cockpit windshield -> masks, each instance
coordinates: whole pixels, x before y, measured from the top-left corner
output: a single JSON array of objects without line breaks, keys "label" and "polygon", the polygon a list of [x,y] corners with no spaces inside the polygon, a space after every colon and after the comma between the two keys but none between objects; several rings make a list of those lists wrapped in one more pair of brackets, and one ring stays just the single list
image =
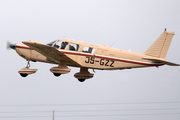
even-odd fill
[{"label": "cockpit windshield", "polygon": [[48,45],[55,48],[60,49],[67,49],[68,45],[68,42],[59,40],[56,40],[47,44]]},{"label": "cockpit windshield", "polygon": [[57,40],[54,41],[47,44],[47,45],[52,46]]},{"label": "cockpit windshield", "polygon": [[54,44],[53,48],[54,46],[54,48],[63,49],[67,49],[68,45],[68,42],[62,41],[60,40],[55,43],[57,44]]}]

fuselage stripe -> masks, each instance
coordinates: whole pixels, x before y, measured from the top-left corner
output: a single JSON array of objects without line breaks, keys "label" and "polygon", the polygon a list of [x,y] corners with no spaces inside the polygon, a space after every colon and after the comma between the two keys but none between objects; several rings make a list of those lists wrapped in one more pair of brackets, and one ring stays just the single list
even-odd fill
[{"label": "fuselage stripe", "polygon": [[121,58],[111,57],[104,56],[95,54],[96,55],[88,54],[80,53],[76,52],[66,51],[59,51],[66,54],[69,54],[79,55],[86,56],[90,56],[98,58],[102,58],[107,59],[118,61],[132,63],[136,64],[140,64],[152,66],[160,66],[165,64],[155,64],[144,62],[139,61],[129,60]]},{"label": "fuselage stripe", "polygon": [[16,47],[20,48],[31,49],[31,47],[19,45],[16,45]]}]

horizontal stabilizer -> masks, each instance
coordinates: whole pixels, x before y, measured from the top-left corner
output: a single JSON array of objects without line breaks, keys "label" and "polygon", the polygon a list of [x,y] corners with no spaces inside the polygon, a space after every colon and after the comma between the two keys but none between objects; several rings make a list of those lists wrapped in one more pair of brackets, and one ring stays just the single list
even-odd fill
[{"label": "horizontal stabilizer", "polygon": [[171,66],[180,66],[180,64],[173,63],[171,62],[167,62],[166,60],[165,64]]},{"label": "horizontal stabilizer", "polygon": [[180,64],[178,64],[166,61],[167,60],[160,58],[148,57],[144,57],[141,59],[149,60],[155,63],[163,63],[170,66],[180,66]]}]

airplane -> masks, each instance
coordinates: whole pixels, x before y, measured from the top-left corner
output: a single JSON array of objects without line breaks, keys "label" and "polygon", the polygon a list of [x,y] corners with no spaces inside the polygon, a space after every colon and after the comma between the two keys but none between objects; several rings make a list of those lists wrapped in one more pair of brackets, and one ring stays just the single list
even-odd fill
[{"label": "airplane", "polygon": [[78,79],[80,82],[84,82],[87,79],[93,78],[94,74],[89,72],[88,69],[92,69],[107,70],[119,70],[136,68],[149,67],[157,67],[165,65],[176,66],[180,66],[179,64],[174,63],[166,61],[165,58],[167,53],[174,34],[174,32],[169,32],[165,30],[150,47],[142,54],[111,48],[106,45],[102,46],[81,42],[64,38],[56,40],[50,43],[46,44],[34,41],[28,40],[30,41],[22,41],[22,43],[12,44],[7,42],[7,48],[11,48],[15,50],[19,55],[27,61],[27,66],[19,70],[18,72],[22,77],[26,77],[30,74],[36,73],[37,69],[30,69],[30,61],[37,62],[35,61],[56,64],[58,65],[49,70],[57,77],[63,74],[69,73],[72,70],[67,66],[79,67],[80,71],[74,74],[74,77]]}]

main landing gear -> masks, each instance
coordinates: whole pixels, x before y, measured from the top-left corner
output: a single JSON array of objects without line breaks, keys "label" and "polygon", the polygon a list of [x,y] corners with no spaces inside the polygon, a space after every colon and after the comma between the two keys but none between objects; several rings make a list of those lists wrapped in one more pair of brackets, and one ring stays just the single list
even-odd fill
[{"label": "main landing gear", "polygon": [[80,68],[80,72],[74,74],[74,77],[78,79],[80,81],[78,82],[83,82],[87,79],[89,79],[93,77],[95,75],[91,73],[88,71],[88,68],[82,68],[84,67]]},{"label": "main landing gear", "polygon": [[18,72],[22,77],[26,77],[30,74],[36,73],[37,69],[29,69],[30,65],[29,61],[28,60],[27,66],[19,70]]},{"label": "main landing gear", "polygon": [[[84,67],[80,68],[80,72],[76,73],[75,75],[74,73],[74,77],[78,79],[80,81],[78,82],[83,82],[87,79],[89,79],[93,77],[95,75],[91,73],[88,71],[88,68],[82,68]],[[61,64],[57,67],[52,67],[50,70],[54,75],[55,76],[57,77],[61,75],[61,74],[65,74],[70,72],[71,68],[70,70],[65,64]]]},{"label": "main landing gear", "polygon": [[70,69],[66,66],[62,64],[57,67],[53,67],[49,70],[54,74],[54,76],[58,77],[62,74],[64,74],[69,73],[71,69]]}]

